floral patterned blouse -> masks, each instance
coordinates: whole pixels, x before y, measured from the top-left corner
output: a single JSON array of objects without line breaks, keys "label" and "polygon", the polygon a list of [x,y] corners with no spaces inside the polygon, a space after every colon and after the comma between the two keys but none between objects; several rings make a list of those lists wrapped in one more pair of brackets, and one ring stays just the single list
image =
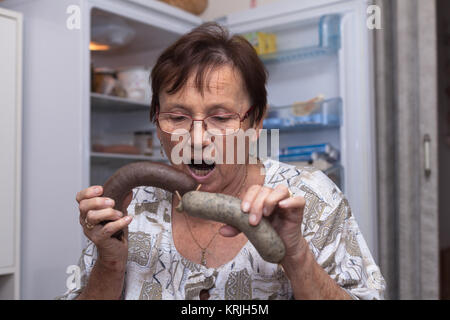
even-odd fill
[{"label": "floral patterned blouse", "polygon": [[[172,193],[158,188],[142,186],[133,189],[133,197],[127,212],[135,217],[129,226],[129,251],[124,290],[121,296],[125,299],[199,299],[200,290],[209,290],[210,299],[230,300],[237,299],[293,299],[292,287],[280,265],[264,261],[249,241],[244,246],[233,260],[217,268],[209,268],[186,259],[178,253],[173,241],[171,223],[171,205]],[[378,267],[374,261],[352,213],[347,200],[335,184],[321,171],[309,167],[299,168],[272,160],[265,160],[264,164],[266,171],[264,186],[273,188],[280,184],[287,185],[293,194],[303,196],[306,201],[301,231],[318,263],[341,287],[355,299],[383,299],[385,283]],[[75,299],[82,291],[86,284],[97,257],[97,251],[95,246],[89,239],[78,264],[81,270],[81,287],[69,290],[58,299]]]}]

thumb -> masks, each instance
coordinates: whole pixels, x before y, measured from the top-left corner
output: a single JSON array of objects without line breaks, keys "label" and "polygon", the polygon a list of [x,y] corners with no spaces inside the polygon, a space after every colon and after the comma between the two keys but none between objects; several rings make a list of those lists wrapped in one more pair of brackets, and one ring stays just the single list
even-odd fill
[{"label": "thumb", "polygon": [[238,235],[241,231],[229,225],[223,225],[219,230],[219,232],[222,236],[227,237],[234,237]]}]

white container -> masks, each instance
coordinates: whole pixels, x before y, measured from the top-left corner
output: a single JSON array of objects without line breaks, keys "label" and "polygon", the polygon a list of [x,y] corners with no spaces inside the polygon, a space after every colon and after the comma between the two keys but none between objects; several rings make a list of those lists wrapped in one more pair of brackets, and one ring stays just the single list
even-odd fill
[{"label": "white container", "polygon": [[128,98],[137,101],[141,102],[150,103],[151,95],[150,74],[150,70],[146,68],[142,67],[132,67],[120,69],[117,75],[119,82],[126,92]]}]

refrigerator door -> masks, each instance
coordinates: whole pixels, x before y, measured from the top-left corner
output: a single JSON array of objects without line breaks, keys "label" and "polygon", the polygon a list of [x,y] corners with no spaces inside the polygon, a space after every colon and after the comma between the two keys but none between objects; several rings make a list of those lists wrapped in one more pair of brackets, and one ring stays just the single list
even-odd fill
[{"label": "refrigerator door", "polygon": [[[265,124],[267,128],[280,126],[280,146],[281,150],[298,145],[314,145],[327,143],[340,150],[340,164],[343,169],[340,186],[348,198],[357,221],[376,262],[377,260],[377,221],[375,155],[373,111],[371,36],[367,24],[367,3],[361,0],[344,1],[318,0],[304,1],[283,1],[227,16],[220,21],[234,33],[243,34],[251,40],[258,40],[258,36],[275,34],[277,42],[277,52],[259,55],[266,64],[269,74],[268,89],[271,114]],[[339,102],[341,107],[336,114],[340,118],[334,121],[321,105],[330,101]],[[307,114],[316,118],[305,118],[305,102],[318,101],[314,112]],[[287,130],[285,120],[290,121],[291,130]],[[311,130],[306,130],[305,124],[316,126]],[[294,114],[300,105],[300,113]]]}]

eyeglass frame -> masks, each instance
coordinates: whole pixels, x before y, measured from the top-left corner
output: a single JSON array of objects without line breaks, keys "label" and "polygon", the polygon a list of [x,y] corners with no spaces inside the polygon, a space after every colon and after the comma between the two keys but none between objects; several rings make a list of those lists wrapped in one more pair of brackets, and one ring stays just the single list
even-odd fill
[{"label": "eyeglass frame", "polygon": [[[191,132],[195,121],[200,121],[202,122],[202,126],[207,132],[207,128],[205,125],[204,121],[209,118],[215,116],[219,115],[220,114],[216,114],[208,116],[202,119],[193,119],[190,115],[186,114],[169,112],[158,112],[155,117],[155,121],[160,129],[162,131],[169,134],[173,134],[173,132],[164,131],[161,127],[159,123],[159,115],[162,114],[173,114],[186,116],[190,118],[192,122],[191,123],[190,130],[189,128],[188,132]],[[241,128],[241,123],[246,120],[249,116],[250,110],[251,112],[254,107],[254,105],[252,105],[242,118],[240,114],[236,112],[227,113],[223,113],[220,115],[224,115],[237,114],[239,117],[240,121],[239,128],[235,131],[239,131]],[[226,135],[228,134],[224,134],[222,135]]]}]

